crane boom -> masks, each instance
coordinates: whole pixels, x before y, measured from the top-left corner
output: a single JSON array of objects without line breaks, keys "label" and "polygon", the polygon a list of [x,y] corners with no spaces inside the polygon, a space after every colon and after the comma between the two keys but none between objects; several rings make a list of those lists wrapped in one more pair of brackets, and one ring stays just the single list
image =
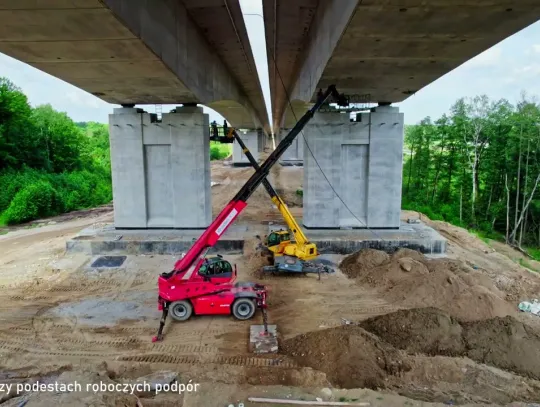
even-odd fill
[{"label": "crane boom", "polygon": [[[219,239],[247,205],[246,202],[260,184],[264,182],[270,170],[319,108],[332,95],[340,105],[347,103],[346,98],[337,93],[335,86],[331,85],[324,93],[319,92],[318,99],[312,108],[308,110],[265,161],[250,178],[181,259],[176,262],[172,272],[162,273],[158,278],[158,309],[163,311],[157,335],[151,341],[161,341],[170,305],[177,320],[184,320],[190,317],[194,306],[197,313],[208,314],[212,315],[232,312],[238,319],[246,319],[244,314],[239,311],[235,313],[235,307],[240,304],[245,307],[253,307],[255,302],[263,311],[266,307],[266,291],[264,287],[253,283],[238,283],[233,285],[228,277],[223,282],[218,278],[213,281],[211,277],[199,273],[204,267],[207,274],[210,263],[205,257],[209,249],[214,246]],[[216,263],[217,267],[221,269],[225,267],[232,273],[230,263],[221,261],[219,257]],[[215,276],[215,267],[212,272]],[[220,306],[214,307],[215,303]]]},{"label": "crane boom", "polygon": [[[278,209],[283,217],[290,231],[294,234],[296,243],[302,246],[310,242],[309,241],[298,224],[296,220],[290,211],[287,205],[277,193],[266,177],[262,183],[271,199]],[[235,140],[238,142],[244,153],[256,171],[258,171],[260,167],[259,165],[247,147],[234,128],[230,130],[230,131]]]},{"label": "crane boom", "polygon": [[267,177],[271,169],[317,111],[327,100],[332,95],[339,104],[343,104],[344,97],[338,94],[335,85],[330,85],[324,93],[320,94],[316,103],[304,114],[287,135],[253,175],[249,179],[188,251],[185,256],[176,262],[171,276],[178,273],[185,273],[182,280],[188,280],[202,263],[207,250],[215,244],[245,207],[248,206],[246,202],[256,189]]}]

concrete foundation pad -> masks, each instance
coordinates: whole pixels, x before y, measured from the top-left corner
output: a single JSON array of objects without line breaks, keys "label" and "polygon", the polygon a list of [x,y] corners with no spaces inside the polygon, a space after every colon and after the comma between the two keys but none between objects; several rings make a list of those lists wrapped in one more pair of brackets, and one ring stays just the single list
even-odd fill
[{"label": "concrete foundation pad", "polygon": [[285,167],[290,166],[302,166],[303,168],[303,161],[280,161],[279,163],[280,165]]},{"label": "concrete foundation pad", "polygon": [[[399,228],[393,229],[314,229],[302,227],[311,242],[315,243],[320,253],[337,254],[349,254],[365,248],[369,248],[391,252],[401,248],[407,248],[419,251],[424,254],[446,254],[446,239],[433,229],[421,222],[414,224],[402,222]],[[284,228],[285,225],[274,224],[269,227],[269,231]]]},{"label": "concrete foundation pad", "polygon": [[278,352],[277,325],[268,325],[268,333],[265,334],[264,325],[251,325],[250,328],[250,340],[249,347],[250,351],[257,354],[276,353]]},{"label": "concrete foundation pad", "polygon": [[[157,254],[176,255],[186,252],[205,230],[203,229],[189,229],[185,230],[165,229],[116,229],[111,223],[104,226],[86,228],[72,239],[66,242],[66,251],[72,253],[84,253],[90,255],[123,254]],[[242,253],[244,246],[245,238],[251,238],[256,235],[264,235],[266,229],[264,225],[247,225],[237,224],[230,227],[209,253]]]},{"label": "concrete foundation pad", "polygon": [[[309,240],[317,244],[320,254],[349,254],[364,248],[371,248],[392,252],[399,248],[408,248],[432,255],[446,253],[446,240],[434,230],[422,223],[410,224],[403,221],[399,229],[303,229]],[[123,254],[164,254],[177,255],[187,251],[204,230],[147,229],[133,230],[119,230],[110,225],[100,227],[83,229],[77,236],[66,243],[67,251],[73,253],[84,253],[90,255]],[[245,240],[252,239],[258,235],[262,237],[271,231],[287,227],[283,224],[267,224],[252,222],[233,224],[209,253],[243,253]]]}]

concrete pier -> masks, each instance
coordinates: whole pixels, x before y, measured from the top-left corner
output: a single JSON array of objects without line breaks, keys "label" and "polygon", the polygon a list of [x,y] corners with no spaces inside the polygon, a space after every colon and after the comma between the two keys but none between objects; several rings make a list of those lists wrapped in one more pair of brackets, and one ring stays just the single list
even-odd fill
[{"label": "concrete pier", "polygon": [[210,167],[209,146],[209,119],[207,114],[203,114],[202,108],[193,106],[177,107],[175,113],[163,114],[162,121],[158,122],[155,116],[137,109],[127,108],[115,109],[113,114],[109,116],[114,210],[114,226],[119,229],[132,228],[140,229],[151,228],[206,228],[211,221]]},{"label": "concrete pier", "polygon": [[[293,165],[302,166],[304,161],[304,139],[301,132],[295,139],[291,145],[287,148],[279,161],[281,165],[285,166],[289,166]],[[276,146],[284,138],[285,138],[291,129],[281,129],[276,141]]]},{"label": "concrete pier", "polygon": [[401,191],[402,179],[403,116],[396,107],[380,106],[370,112],[358,114],[357,121],[351,122],[348,113],[330,112],[318,113],[306,127],[304,132],[307,144],[304,149],[304,181],[303,186],[304,226],[310,228],[399,228],[400,224]]},{"label": "concrete pier", "polygon": [[[261,141],[259,131],[257,130],[238,130],[238,134],[253,156],[258,162],[260,150],[259,147]],[[247,157],[243,152],[241,147],[235,140],[233,143],[232,164],[236,166],[249,166],[251,165]]]}]

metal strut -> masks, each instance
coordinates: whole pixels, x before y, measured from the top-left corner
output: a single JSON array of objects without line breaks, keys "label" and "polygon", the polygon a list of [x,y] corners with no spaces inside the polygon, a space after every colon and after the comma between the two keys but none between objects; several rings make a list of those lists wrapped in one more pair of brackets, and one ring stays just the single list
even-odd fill
[{"label": "metal strut", "polygon": [[263,318],[264,334],[267,335],[268,335],[268,320],[267,309],[265,308],[261,308]]},{"label": "metal strut", "polygon": [[158,342],[163,340],[163,331],[168,314],[169,303],[165,301],[164,300],[163,306],[162,315],[157,335],[152,338],[152,342]]}]

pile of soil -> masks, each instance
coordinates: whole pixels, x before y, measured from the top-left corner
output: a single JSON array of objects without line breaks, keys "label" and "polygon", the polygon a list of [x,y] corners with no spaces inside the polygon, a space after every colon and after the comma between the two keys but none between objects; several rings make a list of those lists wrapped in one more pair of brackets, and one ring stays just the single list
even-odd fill
[{"label": "pile of soil", "polygon": [[341,270],[349,277],[362,284],[367,284],[379,290],[389,302],[404,308],[423,307],[436,307],[462,320],[475,320],[516,314],[515,307],[505,300],[505,294],[498,290],[489,278],[456,260],[440,259],[429,260],[419,252],[407,249],[400,249],[391,256],[384,252],[371,249],[364,249],[345,258],[340,265]]},{"label": "pile of soil", "polygon": [[308,366],[320,371],[325,372],[330,382],[344,388],[385,388],[388,375],[397,375],[410,369],[406,356],[401,352],[358,326],[344,326],[335,328],[300,335],[285,341],[282,345],[282,352],[292,357],[302,366]]},{"label": "pile of soil", "polygon": [[362,322],[361,326],[395,347],[411,353],[424,353],[428,355],[466,356],[473,360],[517,373],[531,378],[540,379],[540,334],[531,327],[509,316],[503,318],[497,317],[481,321],[467,322],[458,321],[441,311],[433,308],[402,310],[392,313],[372,318]]},{"label": "pile of soil", "polygon": [[465,348],[463,340],[463,330],[458,320],[434,308],[421,308],[419,309],[402,310],[381,316],[368,319],[360,323],[362,327],[378,336],[397,348],[403,349],[410,353],[424,353],[430,355],[459,356],[465,354]]},{"label": "pile of soil", "polygon": [[340,264],[340,268],[348,277],[353,278],[360,277],[369,273],[370,270],[388,262],[390,258],[388,254],[382,251],[371,249],[363,249],[344,258]]},{"label": "pile of soil", "polygon": [[516,401],[534,403],[540,400],[540,381],[534,380],[465,358],[417,355],[411,358],[411,369],[389,386],[401,395],[417,400],[443,403],[447,405],[454,405],[478,403],[482,405],[501,405],[516,406],[521,405]]},{"label": "pile of soil", "polygon": [[464,332],[464,338],[467,348],[467,356],[472,359],[533,378],[540,379],[540,333],[528,325],[508,316],[503,318],[495,318],[483,321],[471,322],[463,324]]}]

